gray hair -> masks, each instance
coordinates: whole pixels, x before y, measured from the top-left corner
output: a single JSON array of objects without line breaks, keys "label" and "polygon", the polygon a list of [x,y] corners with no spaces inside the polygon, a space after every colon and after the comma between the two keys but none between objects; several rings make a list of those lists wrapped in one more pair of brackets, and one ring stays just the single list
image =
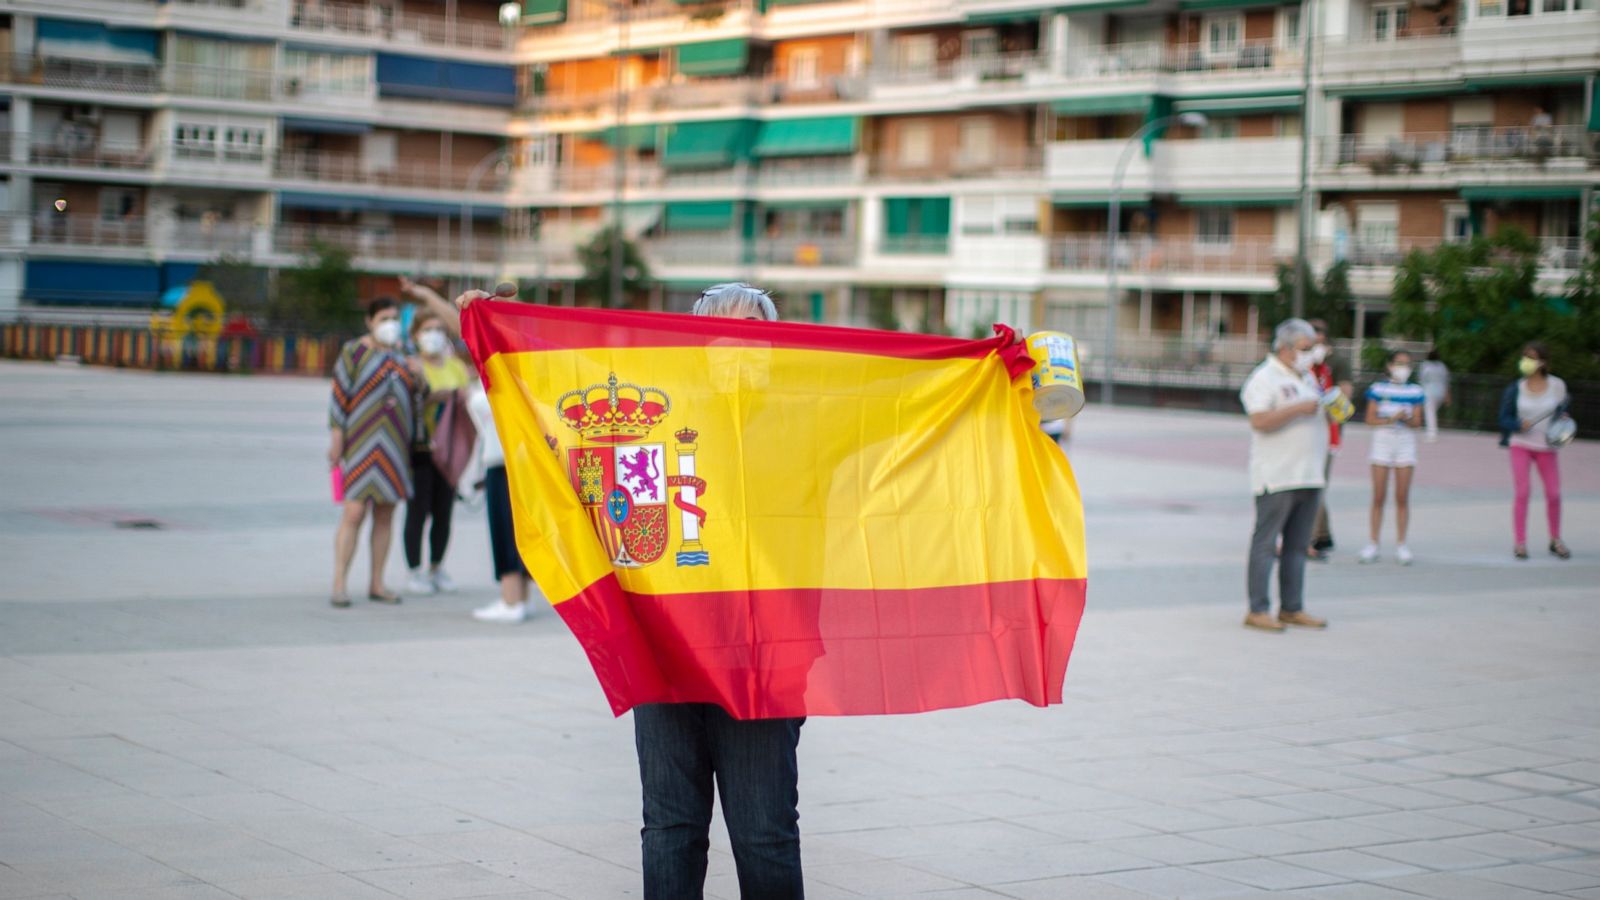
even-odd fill
[{"label": "gray hair", "polygon": [[738,318],[756,318],[768,321],[776,321],[778,316],[774,302],[768,292],[746,283],[736,282],[713,285],[706,289],[693,305],[692,314],[696,315]]},{"label": "gray hair", "polygon": [[1290,318],[1279,324],[1274,331],[1273,350],[1280,350],[1286,347],[1292,346],[1302,338],[1316,341],[1316,331],[1306,320],[1299,318]]}]

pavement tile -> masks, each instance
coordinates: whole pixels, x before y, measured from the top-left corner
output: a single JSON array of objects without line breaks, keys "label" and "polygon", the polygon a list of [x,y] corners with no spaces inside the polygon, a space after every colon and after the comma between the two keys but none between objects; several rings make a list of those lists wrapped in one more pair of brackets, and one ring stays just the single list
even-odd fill
[{"label": "pavement tile", "polygon": [[1514,771],[1488,776],[1489,781],[1532,793],[1559,794],[1583,790],[1594,786],[1586,782],[1529,771]]},{"label": "pavement tile", "polygon": [[877,860],[869,862],[844,864],[832,866],[807,866],[805,874],[808,888],[813,881],[831,885],[867,896],[883,896],[891,893],[906,894],[956,889],[969,886],[966,882],[940,875],[896,861]]},{"label": "pavement tile", "polygon": [[1279,892],[1278,896],[1293,898],[1297,900],[1415,900],[1416,894],[1370,884],[1340,884],[1299,889],[1290,891]]},{"label": "pavement tile", "polygon": [[1555,797],[1530,797],[1522,799],[1500,802],[1493,805],[1500,808],[1564,823],[1583,823],[1600,821],[1600,808]]},{"label": "pavement tile", "polygon": [[1369,881],[1421,873],[1427,870],[1418,867],[1355,850],[1334,850],[1276,857],[1281,862],[1332,874],[1353,881]]},{"label": "pavement tile", "polygon": [[1450,798],[1458,802],[1485,803],[1523,798],[1530,795],[1525,791],[1478,778],[1461,777],[1410,785],[1415,789]]},{"label": "pavement tile", "polygon": [[1378,886],[1389,887],[1438,900],[1548,900],[1549,894],[1542,892],[1532,891],[1477,877],[1473,874],[1436,872],[1422,875],[1412,875],[1375,882]]},{"label": "pavement tile", "polygon": [[[1075,900],[1150,900],[1152,894],[1112,884],[1093,876],[1071,876],[1067,877],[1006,884],[996,889],[1005,896],[1025,900],[1061,900],[1066,897]],[[810,889],[808,884],[807,891],[809,897]]]},{"label": "pavement tile", "polygon": [[1317,816],[1342,817],[1387,812],[1391,807],[1330,791],[1284,794],[1267,798],[1266,802],[1287,807]]},{"label": "pavement tile", "polygon": [[324,873],[315,875],[272,878],[234,882],[223,882],[220,886],[243,900],[393,900],[397,895],[341,873]]},{"label": "pavement tile", "polygon": [[1593,853],[1600,853],[1600,827],[1573,825],[1560,825],[1530,829],[1517,832],[1520,836],[1531,839],[1565,846]]},{"label": "pavement tile", "polygon": [[353,874],[356,879],[409,900],[451,900],[462,898],[508,894],[542,886],[520,882],[514,878],[463,862],[444,865],[380,870]]},{"label": "pavement tile", "polygon": [[1209,830],[1190,833],[1187,837],[1254,856],[1269,856],[1326,849],[1317,842],[1294,834],[1279,827],[1267,826],[1247,826],[1238,828]]},{"label": "pavement tile", "polygon": [[1369,853],[1437,871],[1482,868],[1499,864],[1504,861],[1495,857],[1435,841],[1418,841],[1412,842],[1370,846],[1364,849]]},{"label": "pavement tile", "polygon": [[1178,835],[1163,834],[1102,842],[1099,846],[1170,865],[1187,865],[1239,858],[1245,855],[1243,851],[1207,843]]},{"label": "pavement tile", "polygon": [[1151,896],[1173,900],[1217,900],[1251,895],[1260,890],[1252,888],[1247,891],[1241,882],[1182,867],[1166,867],[1157,869],[1113,873],[1100,876],[1101,880]]},{"label": "pavement tile", "polygon": [[1424,810],[1447,806],[1458,805],[1455,800],[1412,787],[1393,785],[1381,785],[1369,788],[1355,789],[1336,792],[1339,796],[1400,810]]},{"label": "pavement tile", "polygon": [[1600,887],[1600,875],[1587,874],[1545,865],[1516,864],[1507,866],[1478,870],[1472,873],[1474,877],[1532,890],[1551,892],[1565,892],[1585,888]]},{"label": "pavement tile", "polygon": [[1246,859],[1198,865],[1190,868],[1196,871],[1273,891],[1340,883],[1349,879],[1343,877],[1270,859]]},{"label": "pavement tile", "polygon": [[1566,857],[1573,855],[1573,848],[1513,834],[1497,833],[1487,833],[1441,840],[1439,844],[1465,849],[1514,862],[1535,862]]}]

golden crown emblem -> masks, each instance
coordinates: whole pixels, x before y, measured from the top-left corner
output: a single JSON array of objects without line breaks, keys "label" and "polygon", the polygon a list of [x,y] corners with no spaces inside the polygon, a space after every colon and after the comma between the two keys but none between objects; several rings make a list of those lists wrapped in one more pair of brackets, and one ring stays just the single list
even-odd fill
[{"label": "golden crown emblem", "polygon": [[557,409],[562,421],[589,442],[605,444],[616,444],[632,442],[643,438],[669,414],[671,407],[670,398],[660,389],[619,382],[616,373],[610,373],[607,382],[567,392],[557,400]]}]

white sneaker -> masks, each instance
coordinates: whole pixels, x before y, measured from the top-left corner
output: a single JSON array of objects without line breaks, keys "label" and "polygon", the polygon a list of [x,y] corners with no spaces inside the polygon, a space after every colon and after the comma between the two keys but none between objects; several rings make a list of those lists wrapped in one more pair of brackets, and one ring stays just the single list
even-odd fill
[{"label": "white sneaker", "polygon": [[431,573],[431,583],[435,590],[440,593],[449,593],[455,591],[456,585],[447,573],[442,568],[434,569]]},{"label": "white sneaker", "polygon": [[1408,566],[1412,564],[1414,560],[1414,556],[1407,546],[1403,544],[1398,546],[1396,553],[1396,558],[1400,565],[1404,566]]},{"label": "white sneaker", "polygon": [[497,599],[495,602],[487,606],[474,610],[472,614],[474,618],[480,621],[504,623],[520,623],[526,619],[526,604],[511,606]]},{"label": "white sneaker", "polygon": [[1379,558],[1379,548],[1377,544],[1373,543],[1369,543],[1361,551],[1359,555],[1359,560],[1361,564],[1369,564],[1377,562]]},{"label": "white sneaker", "polygon": [[409,595],[432,595],[437,591],[434,582],[428,578],[426,573],[420,569],[412,569],[408,578],[404,592]]}]

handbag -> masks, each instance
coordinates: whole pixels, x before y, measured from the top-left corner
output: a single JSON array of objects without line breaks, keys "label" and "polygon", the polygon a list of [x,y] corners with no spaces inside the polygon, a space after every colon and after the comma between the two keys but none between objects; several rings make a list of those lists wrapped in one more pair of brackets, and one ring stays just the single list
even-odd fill
[{"label": "handbag", "polygon": [[461,392],[457,391],[443,401],[440,416],[429,445],[434,465],[452,487],[457,487],[462,474],[471,460],[476,445],[477,431],[467,411]]}]

